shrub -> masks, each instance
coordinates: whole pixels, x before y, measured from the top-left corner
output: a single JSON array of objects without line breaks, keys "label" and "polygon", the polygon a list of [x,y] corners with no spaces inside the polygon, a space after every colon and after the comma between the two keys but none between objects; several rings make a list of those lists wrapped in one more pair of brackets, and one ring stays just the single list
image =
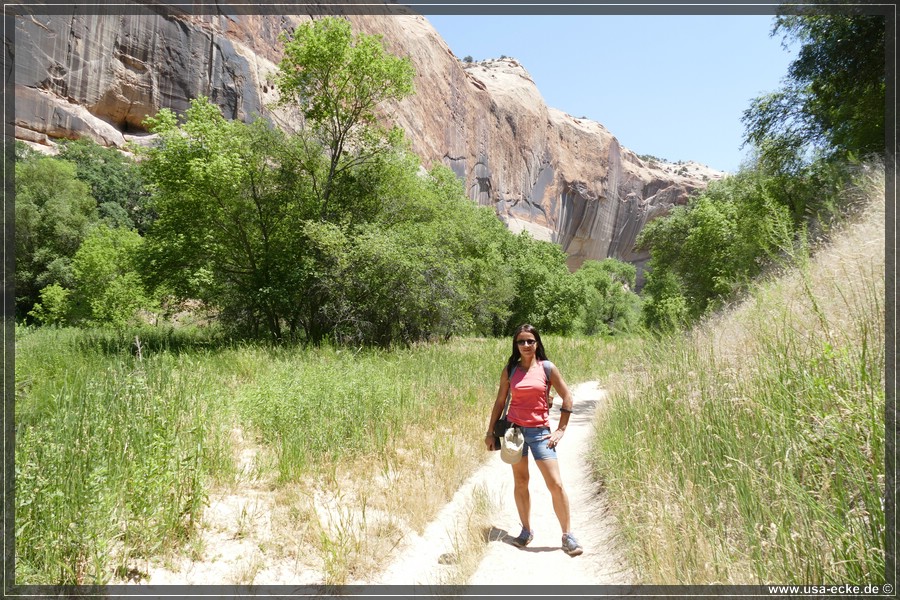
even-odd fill
[{"label": "shrub", "polygon": [[77,307],[81,317],[93,324],[107,324],[117,327],[121,327],[134,321],[139,310],[150,306],[151,302],[141,280],[136,261],[144,241],[135,231],[98,226],[86,239],[73,258]]},{"label": "shrub", "polygon": [[35,319],[38,323],[46,325],[60,325],[66,322],[70,308],[69,299],[71,291],[55,283],[43,288],[40,292],[40,301],[34,305],[33,309],[27,314]]}]

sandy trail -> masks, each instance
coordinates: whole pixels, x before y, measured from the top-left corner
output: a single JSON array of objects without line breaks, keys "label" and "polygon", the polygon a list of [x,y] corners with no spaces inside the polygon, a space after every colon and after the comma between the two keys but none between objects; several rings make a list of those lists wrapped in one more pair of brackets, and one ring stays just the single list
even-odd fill
[{"label": "sandy trail", "polygon": [[[534,540],[526,549],[519,549],[508,542],[519,533],[520,525],[514,501],[511,467],[502,462],[497,452],[463,484],[451,501],[421,535],[408,541],[395,560],[374,583],[402,585],[439,585],[446,582],[453,566],[456,532],[461,532],[471,511],[471,497],[478,491],[484,491],[495,509],[491,519],[492,528],[487,533],[488,547],[478,567],[467,583],[471,585],[487,585],[513,582],[521,584],[629,585],[633,578],[617,547],[614,522],[607,509],[603,495],[591,478],[587,458],[593,427],[593,415],[607,395],[594,381],[573,386],[574,411],[558,449],[561,475],[570,501],[572,530],[584,548],[582,556],[570,557],[561,550],[561,529],[552,507],[551,497],[533,459],[529,459],[532,528],[535,532]],[[551,412],[551,427],[555,429],[559,414],[559,399]]]}]

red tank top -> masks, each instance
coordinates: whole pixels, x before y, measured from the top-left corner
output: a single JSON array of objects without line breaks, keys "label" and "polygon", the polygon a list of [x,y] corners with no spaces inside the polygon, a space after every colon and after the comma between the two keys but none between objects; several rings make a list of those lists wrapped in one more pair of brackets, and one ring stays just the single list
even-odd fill
[{"label": "red tank top", "polygon": [[549,427],[549,411],[547,403],[547,382],[543,366],[539,360],[535,360],[527,373],[520,367],[516,367],[510,380],[511,392],[511,398],[507,418],[511,422],[526,427]]}]

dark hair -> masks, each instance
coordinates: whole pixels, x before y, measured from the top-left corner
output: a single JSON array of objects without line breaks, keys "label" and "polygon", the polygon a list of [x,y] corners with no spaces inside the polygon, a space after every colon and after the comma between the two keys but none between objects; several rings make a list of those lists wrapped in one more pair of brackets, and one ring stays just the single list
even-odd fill
[{"label": "dark hair", "polygon": [[548,360],[538,330],[533,326],[529,324],[523,324],[516,329],[512,337],[512,353],[507,363],[507,373],[515,365],[517,364],[521,356],[516,340],[519,334],[523,332],[527,332],[533,334],[537,343],[536,347],[535,356],[537,359],[543,361]]}]

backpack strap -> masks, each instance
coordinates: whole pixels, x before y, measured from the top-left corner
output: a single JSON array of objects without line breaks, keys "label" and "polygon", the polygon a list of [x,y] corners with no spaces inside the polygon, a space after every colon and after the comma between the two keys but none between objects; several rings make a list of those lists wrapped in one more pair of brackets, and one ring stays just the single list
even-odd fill
[{"label": "backpack strap", "polygon": [[513,365],[507,369],[508,379],[508,390],[506,402],[502,413],[500,418],[504,419],[508,411],[509,406],[511,401],[511,379],[512,375],[517,365]]},{"label": "backpack strap", "polygon": [[551,376],[552,364],[549,360],[541,361],[545,375],[546,383],[546,391],[545,396],[549,407],[550,403],[550,398]]}]

